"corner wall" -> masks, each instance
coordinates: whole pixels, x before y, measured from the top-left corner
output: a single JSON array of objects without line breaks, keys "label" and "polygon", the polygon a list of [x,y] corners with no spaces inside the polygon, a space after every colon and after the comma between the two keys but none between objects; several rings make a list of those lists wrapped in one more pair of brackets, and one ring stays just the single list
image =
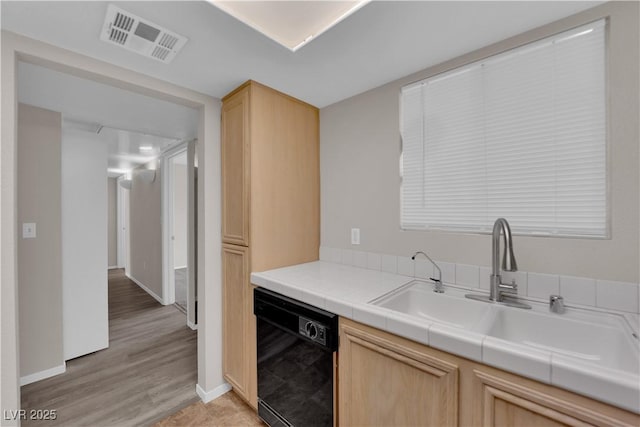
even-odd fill
[{"label": "corner wall", "polygon": [[[19,103],[18,112],[17,175],[18,229],[18,299],[20,356],[19,360],[21,383],[26,383],[49,376],[48,372],[64,370],[63,344],[62,279],[61,186],[61,143],[62,137],[60,113]],[[36,224],[36,238],[22,239],[22,224],[26,222]]]},{"label": "corner wall", "polygon": [[[556,33],[605,17],[609,17],[609,161],[612,238],[608,240],[515,236],[515,248],[519,266],[523,271],[569,275],[637,283],[639,279],[640,246],[638,117],[639,113],[639,5],[635,2],[611,2],[465,55],[332,105],[321,110],[321,246],[404,256],[410,256],[414,251],[423,250],[439,261],[486,266],[490,265],[491,240],[489,235],[428,231],[401,231],[400,226],[400,189],[399,166],[400,146],[399,123],[399,90],[404,85]],[[349,237],[351,227],[361,228],[361,246],[351,246]]]},{"label": "corner wall", "polygon": [[[162,232],[161,215],[162,211],[161,196],[161,171],[159,163],[151,162],[132,171],[132,186],[129,192],[130,208],[130,265],[129,269],[131,278],[144,288],[160,302],[164,299],[162,281]],[[145,169],[157,169],[155,178],[152,183],[145,179],[141,173]]]},{"label": "corner wall", "polygon": [[107,224],[107,193],[105,183],[107,176],[107,144],[94,133],[64,128],[62,135],[62,236],[63,341],[64,359],[68,360],[109,347],[108,333]]},{"label": "corner wall", "polygon": [[107,203],[108,233],[108,259],[107,263],[109,267],[118,267],[117,256],[117,178],[107,178],[107,195],[108,199]]}]

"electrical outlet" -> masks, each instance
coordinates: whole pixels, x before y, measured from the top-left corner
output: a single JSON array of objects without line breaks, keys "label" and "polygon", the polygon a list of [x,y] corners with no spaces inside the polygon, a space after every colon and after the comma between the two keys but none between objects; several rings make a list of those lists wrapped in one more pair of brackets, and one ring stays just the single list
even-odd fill
[{"label": "electrical outlet", "polygon": [[351,244],[354,245],[359,245],[360,243],[360,229],[358,228],[352,228],[351,231]]}]

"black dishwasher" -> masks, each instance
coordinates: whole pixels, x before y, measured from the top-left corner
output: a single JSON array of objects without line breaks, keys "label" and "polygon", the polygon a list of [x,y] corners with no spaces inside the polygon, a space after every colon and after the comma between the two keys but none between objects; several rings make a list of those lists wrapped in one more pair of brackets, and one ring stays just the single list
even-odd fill
[{"label": "black dishwasher", "polygon": [[254,292],[254,313],[257,318],[257,364],[258,386],[258,413],[261,419],[271,426],[333,426],[334,380],[334,354],[338,346],[338,316],[263,288],[257,288]]}]

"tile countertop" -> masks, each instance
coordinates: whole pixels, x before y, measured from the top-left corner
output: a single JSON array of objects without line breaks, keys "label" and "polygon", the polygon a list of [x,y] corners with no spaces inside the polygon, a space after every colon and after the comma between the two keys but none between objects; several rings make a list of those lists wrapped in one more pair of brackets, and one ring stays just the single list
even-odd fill
[{"label": "tile countertop", "polygon": [[588,396],[640,414],[640,377],[637,372],[626,372],[602,367],[565,356],[493,338],[482,334],[400,313],[367,303],[415,279],[411,277],[321,261],[307,263],[251,274],[251,283],[339,315],[456,355],[512,372]]}]

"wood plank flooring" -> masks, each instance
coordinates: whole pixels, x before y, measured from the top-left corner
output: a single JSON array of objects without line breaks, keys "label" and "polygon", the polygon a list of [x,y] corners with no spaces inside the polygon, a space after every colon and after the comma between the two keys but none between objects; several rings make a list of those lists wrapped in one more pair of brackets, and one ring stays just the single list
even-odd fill
[{"label": "wood plank flooring", "polygon": [[122,270],[109,270],[109,328],[110,344],[109,348],[67,362],[67,370],[64,374],[25,386],[21,388],[22,409],[57,409],[56,421],[23,421],[22,426],[42,425],[51,426],[129,426],[150,425],[199,400],[194,390],[197,379],[197,333],[186,326],[185,316],[172,305],[164,307],[127,278]]}]

